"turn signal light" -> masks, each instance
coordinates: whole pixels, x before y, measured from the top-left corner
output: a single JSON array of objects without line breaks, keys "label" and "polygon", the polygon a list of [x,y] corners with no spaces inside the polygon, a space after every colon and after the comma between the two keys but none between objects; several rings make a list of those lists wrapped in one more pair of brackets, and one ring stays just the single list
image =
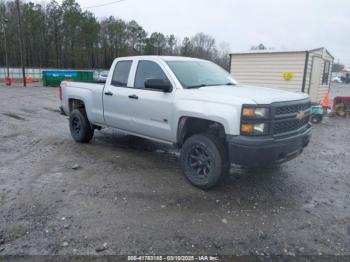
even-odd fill
[{"label": "turn signal light", "polygon": [[244,133],[252,133],[254,129],[254,128],[253,124],[242,124],[241,127],[241,132]]},{"label": "turn signal light", "polygon": [[246,118],[251,118],[249,119],[257,118],[261,119],[262,118],[268,118],[270,113],[270,109],[266,106],[265,107],[261,106],[257,107],[255,106],[243,105],[242,114],[243,117]]},{"label": "turn signal light", "polygon": [[242,113],[243,115],[243,116],[247,117],[251,117],[255,116],[255,110],[252,108],[244,108]]}]

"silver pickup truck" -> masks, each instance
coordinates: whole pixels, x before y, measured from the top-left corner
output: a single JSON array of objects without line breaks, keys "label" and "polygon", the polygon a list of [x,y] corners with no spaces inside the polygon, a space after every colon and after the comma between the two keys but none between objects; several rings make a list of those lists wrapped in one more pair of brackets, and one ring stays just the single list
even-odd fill
[{"label": "silver pickup truck", "polygon": [[62,82],[60,90],[63,111],[68,115],[71,134],[75,141],[85,143],[91,140],[96,129],[112,127],[133,135],[177,146],[181,151],[180,161],[184,175],[193,185],[205,189],[213,187],[228,173],[231,163],[247,167],[276,165],[294,158],[299,155],[308,144],[311,136],[310,115],[310,99],[306,94],[289,92],[273,89],[240,85],[223,69],[211,62],[198,59],[179,57],[141,56],[119,58],[114,60],[105,84],[98,84],[79,82]]}]

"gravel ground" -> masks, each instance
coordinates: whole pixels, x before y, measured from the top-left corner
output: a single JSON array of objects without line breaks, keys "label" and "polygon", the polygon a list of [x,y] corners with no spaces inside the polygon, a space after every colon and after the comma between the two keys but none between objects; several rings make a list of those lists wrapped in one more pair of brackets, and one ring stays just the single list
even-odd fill
[{"label": "gravel ground", "polygon": [[[0,255],[29,254],[53,255],[60,254],[226,254],[246,255],[255,254],[350,255],[350,118],[327,118],[320,124],[315,126],[311,143],[301,156],[273,170],[248,170],[233,168],[230,176],[223,185],[209,192],[201,191],[189,185],[181,173],[177,153],[161,145],[142,139],[124,135],[110,129],[96,131],[93,141],[85,145],[75,143],[70,136],[67,119],[58,113],[58,102],[55,88],[28,87],[24,88],[0,86]],[[350,89],[349,85],[335,87],[338,93]]]}]

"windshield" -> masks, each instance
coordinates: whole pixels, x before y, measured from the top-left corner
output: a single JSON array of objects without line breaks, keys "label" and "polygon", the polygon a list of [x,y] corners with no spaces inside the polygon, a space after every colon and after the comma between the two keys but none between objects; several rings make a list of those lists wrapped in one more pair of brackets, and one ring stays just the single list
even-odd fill
[{"label": "windshield", "polygon": [[203,61],[168,61],[167,63],[178,79],[184,88],[197,88],[207,86],[230,85],[236,85],[237,83],[230,75],[229,73],[217,65],[211,62]]}]

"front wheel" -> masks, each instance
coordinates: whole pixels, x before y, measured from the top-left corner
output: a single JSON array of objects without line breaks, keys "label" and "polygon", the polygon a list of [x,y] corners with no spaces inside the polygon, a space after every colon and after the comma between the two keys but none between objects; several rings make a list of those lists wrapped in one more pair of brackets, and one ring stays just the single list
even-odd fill
[{"label": "front wheel", "polygon": [[86,115],[85,111],[76,109],[71,112],[69,119],[70,129],[71,134],[73,138],[76,142],[84,143],[88,143],[92,138],[94,133],[94,130],[91,125]]},{"label": "front wheel", "polygon": [[181,155],[181,164],[183,172],[186,178],[195,186],[202,189],[209,189],[217,185],[229,171],[229,164],[227,151],[225,142],[221,139],[211,134],[199,134],[192,136],[186,140],[182,148]]}]

